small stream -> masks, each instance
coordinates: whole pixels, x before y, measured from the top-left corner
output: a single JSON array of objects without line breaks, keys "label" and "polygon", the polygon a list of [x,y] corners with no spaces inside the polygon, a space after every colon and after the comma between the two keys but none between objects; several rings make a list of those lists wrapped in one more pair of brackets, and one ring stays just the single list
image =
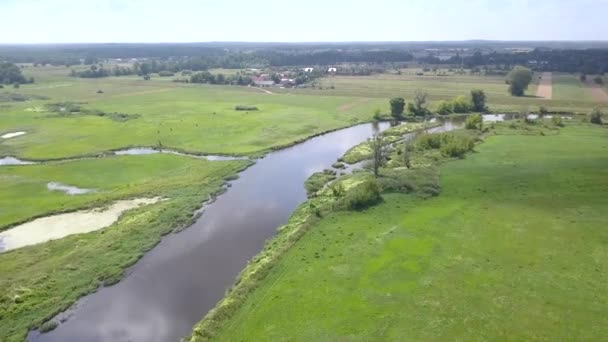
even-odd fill
[{"label": "small stream", "polygon": [[[190,334],[193,327],[224,295],[246,263],[262,249],[265,242],[275,234],[277,228],[286,222],[296,207],[307,199],[304,182],[312,174],[328,168],[351,147],[371,137],[374,133],[389,128],[389,123],[364,124],[340,130],[316,137],[294,146],[271,153],[240,174],[240,178],[230,183],[228,191],[206,206],[203,215],[190,227],[177,234],[171,234],[126,272],[125,277],[116,285],[102,288],[78,301],[71,309],[59,315],[54,320],[63,322],[53,331],[43,334],[33,331],[28,336],[28,341],[57,342],[104,342],[108,341],[157,342],[176,341]],[[428,130],[432,133],[449,131],[462,126],[464,119],[441,120],[442,125]],[[157,153],[147,150],[139,152]]]}]

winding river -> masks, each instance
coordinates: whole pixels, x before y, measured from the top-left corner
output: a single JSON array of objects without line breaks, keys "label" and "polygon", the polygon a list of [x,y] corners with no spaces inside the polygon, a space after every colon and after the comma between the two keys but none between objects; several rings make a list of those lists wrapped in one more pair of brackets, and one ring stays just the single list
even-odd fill
[{"label": "winding river", "polygon": [[[192,328],[224,295],[246,263],[263,248],[265,242],[275,234],[277,228],[286,222],[297,206],[307,199],[303,184],[310,175],[329,167],[351,147],[371,137],[374,133],[389,128],[389,123],[359,125],[318,136],[291,147],[271,153],[240,174],[240,179],[230,182],[228,191],[204,207],[204,214],[190,227],[177,234],[170,234],[125,273],[125,277],[116,285],[101,288],[96,292],[83,298],[67,311],[57,316],[54,320],[62,322],[55,330],[44,334],[33,330],[28,336],[28,340],[34,342],[104,342],[108,341],[157,342],[177,341],[190,334]],[[441,120],[440,125],[427,130],[431,133],[449,131],[463,126],[464,118]],[[137,149],[115,154],[145,154],[158,152],[148,149]],[[484,121],[492,122],[510,119],[500,116],[484,116]],[[409,133],[404,139],[414,136]]]},{"label": "winding river", "polygon": [[34,331],[29,334],[28,341],[61,342],[104,342],[108,341],[159,342],[176,341],[190,334],[193,326],[220,300],[249,260],[262,249],[265,241],[273,236],[280,225],[285,224],[296,207],[306,200],[305,181],[311,174],[329,167],[350,148],[372,136],[376,131],[388,128],[388,123],[358,125],[316,137],[294,146],[271,153],[240,174],[240,178],[231,182],[229,190],[205,207],[203,215],[192,226],[177,234],[170,234],[129,270],[120,282],[83,298],[68,311],[59,315],[55,320],[64,322],[53,331],[43,334]]}]

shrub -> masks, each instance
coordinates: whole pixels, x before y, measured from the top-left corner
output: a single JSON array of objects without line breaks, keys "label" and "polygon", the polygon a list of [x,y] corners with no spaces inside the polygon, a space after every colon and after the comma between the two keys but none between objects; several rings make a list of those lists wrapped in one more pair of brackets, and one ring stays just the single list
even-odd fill
[{"label": "shrub", "polygon": [[369,207],[374,205],[378,203],[382,200],[380,193],[380,189],[377,182],[374,180],[367,180],[353,189],[346,193],[346,195],[343,199],[343,203],[346,209],[353,210],[361,210]]},{"label": "shrub", "polygon": [[258,108],[254,106],[238,105],[236,107],[235,105],[235,110],[238,111],[255,111],[259,110]]},{"label": "shrub", "polygon": [[589,115],[589,122],[591,122],[593,124],[602,125],[603,123],[602,119],[603,113],[597,108],[595,108]]},{"label": "shrub", "polygon": [[433,149],[437,149],[441,147],[441,135],[443,134],[421,134],[416,140],[415,144],[418,149],[423,150]]},{"label": "shrub", "polygon": [[42,334],[43,333],[49,332],[57,328],[58,324],[56,321],[48,321],[40,326],[39,330]]},{"label": "shrub", "polygon": [[157,74],[159,74],[159,76],[164,77],[171,77],[175,75],[176,74],[170,71],[161,71]]},{"label": "shrub", "polygon": [[449,101],[447,101],[443,100],[439,102],[437,109],[437,113],[441,115],[447,115],[452,113],[453,111],[453,104]]},{"label": "shrub", "polygon": [[381,111],[380,109],[376,109],[374,112],[373,119],[377,121],[380,121],[381,119]]},{"label": "shrub", "polygon": [[452,139],[442,144],[441,149],[441,154],[447,157],[458,158],[463,158],[467,152],[471,151],[474,147],[474,143],[473,140],[467,137],[460,137],[456,139]]},{"label": "shrub", "polygon": [[553,116],[551,120],[552,120],[552,122],[555,126],[562,127],[564,126],[563,121],[563,119],[559,116]]},{"label": "shrub", "polygon": [[539,114],[544,115],[548,114],[549,111],[548,111],[547,107],[543,106],[540,106],[539,109]]},{"label": "shrub", "polygon": [[426,134],[419,136],[416,142],[417,148],[422,150],[439,149],[442,155],[448,157],[457,157],[462,158],[466,152],[473,150],[474,146],[474,139],[466,135],[450,133],[442,133],[440,134]]},{"label": "shrub", "polygon": [[457,96],[452,102],[453,113],[466,113],[470,111],[471,107],[471,105],[464,96]]},{"label": "shrub", "polygon": [[597,76],[594,78],[594,82],[599,85],[603,85],[604,83],[604,81],[602,77],[601,76]]},{"label": "shrub", "polygon": [[468,129],[477,129],[481,130],[483,127],[483,119],[481,115],[479,114],[472,114],[467,117],[465,124],[465,128]]}]

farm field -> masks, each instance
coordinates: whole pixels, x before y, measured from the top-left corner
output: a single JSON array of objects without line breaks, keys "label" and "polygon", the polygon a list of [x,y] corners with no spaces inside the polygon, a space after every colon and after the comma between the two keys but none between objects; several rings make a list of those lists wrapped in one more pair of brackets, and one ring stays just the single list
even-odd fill
[{"label": "farm field", "polygon": [[358,96],[386,98],[397,96],[402,96],[407,100],[411,100],[418,89],[428,93],[431,106],[441,100],[448,100],[458,96],[467,96],[472,89],[483,89],[488,97],[488,107],[495,112],[518,112],[525,109],[532,111],[537,111],[539,106],[545,106],[554,111],[569,111],[587,113],[598,104],[593,101],[589,91],[581,86],[576,75],[554,73],[553,82],[553,93],[552,100],[547,100],[533,96],[537,91],[538,75],[525,93],[532,95],[524,97],[513,97],[508,92],[508,86],[505,82],[505,77],[497,76],[472,76],[466,75],[430,76],[418,76],[410,74],[397,75],[387,74],[368,76],[339,76],[323,78],[320,83],[324,90],[302,89],[288,92],[302,94],[332,94],[340,96]]},{"label": "farm field", "polygon": [[384,194],[384,202],[365,211],[332,213],[320,220],[280,259],[260,285],[220,330],[215,340],[226,341],[253,340],[440,340],[450,339],[467,340],[600,340],[608,333],[607,249],[605,244],[608,207],[606,169],[608,165],[608,129],[571,123],[552,136],[509,134],[490,137],[465,159],[445,163],[441,168],[441,195],[426,200],[403,194]]}]

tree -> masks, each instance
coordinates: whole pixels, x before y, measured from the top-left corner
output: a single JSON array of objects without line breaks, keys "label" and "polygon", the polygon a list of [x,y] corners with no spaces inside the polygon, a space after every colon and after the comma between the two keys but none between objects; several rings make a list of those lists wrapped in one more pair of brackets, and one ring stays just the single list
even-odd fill
[{"label": "tree", "polygon": [[397,97],[390,100],[391,112],[391,114],[394,118],[399,119],[403,117],[403,114],[405,106],[405,100],[401,97]]},{"label": "tree", "polygon": [[484,91],[482,90],[476,89],[478,90],[472,90],[471,93],[471,98],[472,110],[476,112],[484,112],[487,110],[486,103],[486,96]]},{"label": "tree", "polygon": [[0,83],[9,84],[20,83],[28,83],[22,73],[22,70],[16,65],[12,63],[0,63]]},{"label": "tree", "polygon": [[603,113],[597,108],[595,108],[589,115],[589,121],[593,124],[602,125],[603,123],[602,119]]},{"label": "tree", "polygon": [[598,75],[594,78],[594,82],[599,85],[603,85],[604,83],[604,81],[602,77]]},{"label": "tree", "polygon": [[532,80],[532,71],[529,69],[522,66],[517,66],[508,74],[507,79],[510,85],[509,88],[511,95],[516,96],[523,96],[530,83]]},{"label": "tree", "polygon": [[372,164],[375,176],[378,177],[379,175],[379,171],[380,167],[384,166],[388,157],[389,148],[388,142],[379,134],[375,134],[372,139],[369,140],[369,144],[372,151]]},{"label": "tree", "polygon": [[428,114],[428,110],[426,107],[427,99],[428,95],[426,92],[420,91],[416,91],[413,104],[413,112],[414,116],[424,116]]}]

